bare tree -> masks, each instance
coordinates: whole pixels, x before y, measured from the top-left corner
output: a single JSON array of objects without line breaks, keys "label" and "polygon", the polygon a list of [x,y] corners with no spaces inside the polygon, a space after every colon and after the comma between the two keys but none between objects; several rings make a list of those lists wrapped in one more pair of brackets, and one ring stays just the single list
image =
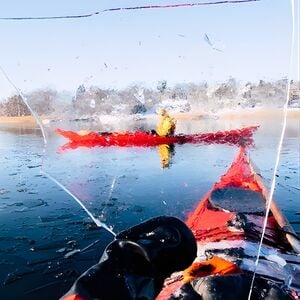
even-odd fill
[{"label": "bare tree", "polygon": [[26,116],[31,115],[31,114],[28,108],[19,95],[15,95],[13,96],[8,98],[2,105],[3,112],[5,116],[14,117]]}]

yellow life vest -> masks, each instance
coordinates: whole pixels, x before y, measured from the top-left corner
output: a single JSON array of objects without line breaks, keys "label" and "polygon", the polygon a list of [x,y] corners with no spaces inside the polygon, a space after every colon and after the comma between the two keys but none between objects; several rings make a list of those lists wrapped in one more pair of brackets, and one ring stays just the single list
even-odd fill
[{"label": "yellow life vest", "polygon": [[158,123],[156,131],[158,135],[162,136],[166,136],[173,135],[175,131],[176,127],[176,122],[173,118],[168,115],[163,115],[165,116],[162,116]]}]

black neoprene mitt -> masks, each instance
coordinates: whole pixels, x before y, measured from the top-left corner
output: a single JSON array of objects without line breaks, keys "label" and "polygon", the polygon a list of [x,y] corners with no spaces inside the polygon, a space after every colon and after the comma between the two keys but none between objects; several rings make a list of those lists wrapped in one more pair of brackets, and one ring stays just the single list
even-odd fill
[{"label": "black neoprene mitt", "polygon": [[192,233],[188,227],[183,222],[176,218],[163,216],[152,219],[119,233],[114,241],[108,245],[99,263],[92,267],[78,278],[67,295],[77,295],[78,299],[124,300],[131,299],[155,299],[162,288],[164,280],[173,272],[185,269],[191,264],[196,256],[197,249],[196,242]]}]

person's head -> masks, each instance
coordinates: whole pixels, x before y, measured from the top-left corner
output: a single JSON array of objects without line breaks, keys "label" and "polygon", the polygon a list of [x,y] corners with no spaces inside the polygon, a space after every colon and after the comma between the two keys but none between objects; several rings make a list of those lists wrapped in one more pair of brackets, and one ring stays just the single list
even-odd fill
[{"label": "person's head", "polygon": [[157,112],[157,114],[161,116],[165,116],[167,113],[167,111],[163,108],[159,108]]}]

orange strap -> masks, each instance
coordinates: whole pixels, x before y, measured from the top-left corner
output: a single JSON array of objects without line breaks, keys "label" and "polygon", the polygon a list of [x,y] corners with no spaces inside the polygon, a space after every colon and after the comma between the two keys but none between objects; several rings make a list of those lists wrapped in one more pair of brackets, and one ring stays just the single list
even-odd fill
[{"label": "orange strap", "polygon": [[183,283],[187,283],[198,277],[203,277],[211,275],[218,275],[233,274],[242,273],[242,271],[238,266],[231,262],[221,258],[217,256],[215,256],[211,259],[206,261],[193,263],[190,267],[183,271]]}]

